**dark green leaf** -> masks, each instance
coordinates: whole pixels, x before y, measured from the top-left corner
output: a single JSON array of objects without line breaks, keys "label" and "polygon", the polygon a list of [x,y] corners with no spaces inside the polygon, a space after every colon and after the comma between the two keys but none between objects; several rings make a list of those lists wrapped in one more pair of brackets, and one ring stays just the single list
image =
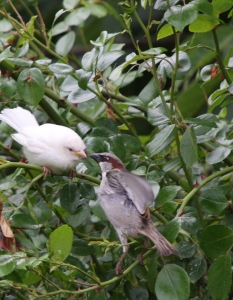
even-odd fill
[{"label": "dark green leaf", "polygon": [[202,257],[198,256],[199,257],[196,257],[190,261],[187,267],[187,272],[189,276],[191,284],[192,283],[194,283],[198,281],[205,273],[207,269],[206,262]]},{"label": "dark green leaf", "polygon": [[201,223],[198,217],[198,215],[195,209],[191,207],[186,207],[185,212],[180,218],[181,218],[181,225],[182,229],[183,229],[189,232],[194,235],[196,235],[197,231],[202,227]]},{"label": "dark green leaf", "polygon": [[79,191],[76,185],[70,182],[65,185],[64,185],[60,191],[60,201],[62,208],[72,214],[75,212],[79,204]]},{"label": "dark green leaf", "polygon": [[73,244],[71,252],[75,254],[76,255],[81,256],[85,256],[90,255],[94,253],[95,249],[93,246],[89,245],[88,246],[88,242],[80,239],[76,239]]},{"label": "dark green leaf", "polygon": [[181,220],[179,218],[175,218],[177,219],[174,219],[167,224],[165,229],[163,230],[163,234],[169,242],[173,243],[177,237],[180,229],[181,227]]},{"label": "dark green leaf", "polygon": [[165,203],[166,202],[170,201],[174,199],[177,193],[177,189],[176,188],[172,186],[167,186],[169,187],[165,187],[161,189],[157,198],[158,204],[160,204],[160,205]]},{"label": "dark green leaf", "polygon": [[121,159],[124,159],[126,154],[126,152],[123,141],[121,137],[116,135],[117,136],[112,136],[106,141],[109,143],[111,151],[117,156]]},{"label": "dark green leaf", "polygon": [[152,108],[148,109],[148,120],[153,126],[157,126],[165,124],[168,124],[170,122],[163,105],[161,105],[156,108]]},{"label": "dark green leaf", "polygon": [[215,188],[211,189],[208,189],[203,191],[200,196],[199,199],[201,205],[205,212],[206,211],[208,213],[213,215],[221,213],[227,206],[228,204],[228,202],[224,194],[218,189],[213,189]]},{"label": "dark green leaf", "polygon": [[189,258],[193,256],[195,254],[196,250],[196,245],[192,243],[185,241],[183,241],[178,244],[179,257],[180,256],[182,258]]},{"label": "dark green leaf", "polygon": [[17,89],[19,94],[24,101],[31,105],[35,106],[39,103],[42,98],[44,94],[45,87],[45,83],[44,78],[41,71],[39,69],[35,68],[30,68],[32,69],[24,69],[20,74],[17,81]]},{"label": "dark green leaf", "polygon": [[197,145],[195,133],[193,127],[189,127],[191,128],[187,128],[184,134],[181,139],[180,144],[180,149],[181,155],[185,163],[188,168],[192,167],[198,160],[197,151]]},{"label": "dark green leaf", "polygon": [[213,128],[217,128],[217,126],[215,122],[209,121],[204,119],[194,118],[186,118],[184,121],[187,123],[199,125],[208,127]]},{"label": "dark green leaf", "polygon": [[148,291],[145,289],[141,287],[136,287],[132,286],[129,282],[126,282],[124,285],[124,289],[125,293],[129,300],[148,300]]},{"label": "dark green leaf", "polygon": [[200,245],[203,250],[208,257],[213,258],[217,257],[226,253],[230,248],[233,242],[233,239],[232,230],[227,227],[223,225],[213,225],[204,229],[204,230],[201,237]]},{"label": "dark green leaf", "polygon": [[51,233],[49,237],[49,241],[47,246],[50,254],[53,260],[63,261],[69,254],[71,250],[73,239],[73,233],[71,228],[67,225],[62,225],[62,226],[58,228]]},{"label": "dark green leaf", "polygon": [[36,224],[32,217],[30,215],[21,213],[18,213],[14,215],[13,216],[11,219],[13,221],[14,225],[20,228],[31,229],[38,229],[43,225],[41,224]]},{"label": "dark green leaf", "polygon": [[75,212],[76,213],[71,214],[70,213],[66,219],[68,224],[74,228],[78,227],[81,224],[88,218],[90,214],[90,210],[89,207],[86,202],[83,202],[82,205],[79,206]]},{"label": "dark green leaf", "polygon": [[176,300],[187,300],[189,297],[190,290],[189,283],[189,279],[187,273],[180,266],[172,264],[166,264],[160,272],[157,278],[157,280],[155,286],[155,292],[158,299],[159,300],[169,299]]},{"label": "dark green leaf", "polygon": [[132,136],[127,134],[123,134],[122,133],[121,138],[124,144],[125,149],[127,149],[127,151],[133,151],[135,153],[139,153],[141,148],[141,144],[139,140]]},{"label": "dark green leaf", "polygon": [[101,128],[106,129],[110,131],[115,134],[119,133],[118,132],[118,128],[116,122],[115,123],[112,119],[108,118],[100,118],[95,122],[95,126]]},{"label": "dark green leaf", "polygon": [[84,122],[80,122],[80,124],[79,122],[76,128],[76,131],[82,138],[91,130],[92,126],[88,123]]},{"label": "dark green leaf", "polygon": [[208,290],[210,294],[214,300],[225,300],[227,297],[231,287],[232,281],[231,260],[231,258],[229,254],[221,256],[220,257],[216,259],[210,267],[209,269],[208,276]]}]

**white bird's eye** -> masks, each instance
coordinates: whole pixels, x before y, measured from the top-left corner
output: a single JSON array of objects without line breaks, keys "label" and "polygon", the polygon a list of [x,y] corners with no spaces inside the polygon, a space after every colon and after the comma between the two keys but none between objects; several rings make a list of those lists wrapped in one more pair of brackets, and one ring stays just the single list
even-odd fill
[{"label": "white bird's eye", "polygon": [[73,152],[73,149],[71,148],[66,148],[71,152]]}]

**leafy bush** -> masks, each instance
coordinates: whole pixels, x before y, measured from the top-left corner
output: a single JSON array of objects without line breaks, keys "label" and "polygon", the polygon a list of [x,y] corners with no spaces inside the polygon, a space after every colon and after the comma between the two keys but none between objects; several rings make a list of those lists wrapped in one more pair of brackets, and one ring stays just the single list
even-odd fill
[{"label": "leafy bush", "polygon": [[[179,257],[174,256],[163,258],[158,257],[154,248],[144,253],[144,266],[136,257],[145,248],[143,240],[130,240],[130,250],[125,260],[125,272],[120,276],[115,276],[115,265],[122,251],[122,247],[114,230],[104,215],[97,198],[100,170],[96,163],[88,158],[77,166],[77,176],[72,181],[66,176],[49,176],[43,180],[43,168],[19,162],[22,155],[20,147],[9,137],[13,130],[2,123],[1,128],[0,188],[1,204],[1,234],[0,277],[1,299],[75,299],[79,297],[89,299],[180,299],[205,299],[224,300],[231,295],[232,274],[231,249],[233,243],[232,182],[232,139],[233,49],[231,43],[233,35],[229,20],[232,16],[232,2],[227,0],[164,1],[128,1],[110,5],[108,1],[64,0],[63,7],[54,16],[51,27],[47,30],[37,1],[30,1],[29,7],[21,0],[16,4],[9,0],[5,4],[3,0],[0,3],[0,28],[1,108],[21,106],[34,111],[40,124],[51,122],[73,128],[84,140],[89,154],[95,152],[113,152],[124,162],[128,170],[146,178],[153,188],[156,200],[150,210],[156,225],[166,238],[179,249]],[[119,32],[107,32],[100,20],[109,17],[119,22]],[[87,41],[89,21],[104,28],[95,40]],[[80,59],[73,54],[78,39],[82,41],[86,51]],[[126,36],[134,48],[134,52],[125,53],[121,36]],[[168,51],[165,46],[167,39],[172,47]],[[136,32],[134,25],[140,26],[140,31]]]}]

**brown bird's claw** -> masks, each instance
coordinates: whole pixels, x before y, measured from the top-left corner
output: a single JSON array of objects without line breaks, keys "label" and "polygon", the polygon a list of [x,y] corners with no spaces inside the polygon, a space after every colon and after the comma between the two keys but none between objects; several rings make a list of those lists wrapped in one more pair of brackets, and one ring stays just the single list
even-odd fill
[{"label": "brown bird's claw", "polygon": [[116,275],[119,276],[123,274],[124,270],[122,268],[122,266],[121,266],[124,259],[127,253],[128,252],[124,252],[121,256],[119,260],[116,265]]},{"label": "brown bird's claw", "polygon": [[72,169],[71,171],[70,169],[69,179],[72,180],[76,177],[76,171]]},{"label": "brown bird's claw", "polygon": [[143,266],[145,265],[143,260],[143,256],[145,252],[144,250],[143,252],[142,252],[137,256],[137,260],[141,261],[140,262],[140,265]]},{"label": "brown bird's claw", "polygon": [[45,180],[48,175],[49,174],[51,174],[51,171],[48,167],[44,166],[43,169],[44,174],[44,178]]},{"label": "brown bird's claw", "polygon": [[121,265],[122,264],[118,262],[116,266],[116,276],[118,276],[122,275],[124,271]]}]

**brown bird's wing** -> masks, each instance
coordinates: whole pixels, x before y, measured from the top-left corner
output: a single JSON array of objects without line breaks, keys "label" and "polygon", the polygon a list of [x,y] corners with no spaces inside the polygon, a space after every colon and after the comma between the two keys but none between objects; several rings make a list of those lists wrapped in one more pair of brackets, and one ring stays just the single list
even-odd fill
[{"label": "brown bird's wing", "polygon": [[120,171],[123,173],[123,177],[121,182],[125,189],[128,195],[129,199],[131,199],[136,207],[140,214],[144,214],[147,208],[147,205],[153,203],[154,199],[154,194],[152,189],[148,182],[142,178],[129,172],[125,171]]}]

